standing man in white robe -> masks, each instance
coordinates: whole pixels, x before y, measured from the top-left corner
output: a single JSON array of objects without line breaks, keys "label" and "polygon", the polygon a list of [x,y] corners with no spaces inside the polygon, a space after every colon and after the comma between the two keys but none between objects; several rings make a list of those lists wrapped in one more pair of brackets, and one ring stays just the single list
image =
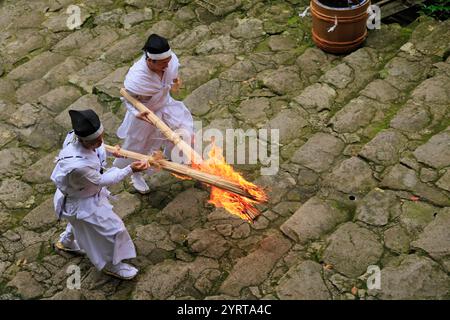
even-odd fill
[{"label": "standing man in white robe", "polygon": [[[191,144],[193,137],[193,117],[183,102],[174,100],[170,95],[170,91],[177,91],[181,83],[178,74],[179,62],[177,56],[172,52],[166,39],[153,33],[148,39],[143,49],[145,54],[129,69],[124,82],[125,89],[159,117],[173,130],[180,134],[185,141]],[[117,132],[118,137],[125,140],[122,145],[124,149],[146,154],[150,154],[163,148],[165,156],[170,159],[174,145],[165,138],[159,129],[145,119],[146,112],[140,113],[128,102],[122,98],[124,104],[128,110],[123,121]],[[141,173],[133,173],[132,182],[136,190],[141,193],[146,193],[150,190]],[[116,159],[113,165],[122,169],[131,162],[127,159]],[[146,174],[151,174],[153,170],[149,169]]]},{"label": "standing man in white robe", "polygon": [[106,187],[119,182],[134,172],[138,172],[148,169],[148,164],[141,162],[135,162],[122,169],[114,168],[105,171],[106,159],[106,153],[103,143],[103,127],[96,113],[90,109],[81,111],[70,110],[69,112],[74,130],[69,133],[56,160],[56,165],[51,177],[57,188],[54,199],[56,214],[69,222],[65,231],[55,245],[57,249],[70,252],[83,251],[97,269],[121,279],[132,279],[139,271],[134,267],[121,261],[136,257],[136,251],[131,238],[122,221],[113,211],[113,207],[108,200],[109,192]]}]

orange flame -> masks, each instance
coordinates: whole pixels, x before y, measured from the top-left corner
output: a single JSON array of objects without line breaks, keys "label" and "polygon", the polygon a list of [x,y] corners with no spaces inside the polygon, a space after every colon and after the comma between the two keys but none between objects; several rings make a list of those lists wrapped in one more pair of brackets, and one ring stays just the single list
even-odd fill
[{"label": "orange flame", "polygon": [[207,159],[201,164],[192,164],[195,168],[208,173],[223,177],[230,181],[234,182],[238,184],[257,200],[250,199],[228,191],[226,191],[216,187],[212,187],[209,202],[219,208],[222,207],[232,214],[250,222],[260,214],[259,210],[255,208],[255,205],[259,203],[265,202],[269,199],[263,189],[252,183],[247,181],[242,175],[235,171],[232,166],[226,163],[222,153],[222,149],[218,147],[213,143]]}]

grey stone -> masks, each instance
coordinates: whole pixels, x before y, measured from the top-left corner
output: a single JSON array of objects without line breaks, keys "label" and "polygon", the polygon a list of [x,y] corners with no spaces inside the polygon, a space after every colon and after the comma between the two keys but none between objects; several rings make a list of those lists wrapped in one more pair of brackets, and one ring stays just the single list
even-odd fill
[{"label": "grey stone", "polygon": [[325,68],[330,64],[325,53],[319,49],[315,48],[308,48],[301,56],[296,59],[296,64],[301,72],[301,79],[307,83],[311,83],[318,80],[318,79],[322,73],[323,68]]},{"label": "grey stone", "polygon": [[33,195],[33,191],[31,187],[27,184],[18,180],[12,179],[6,179],[1,182],[0,188],[0,202],[8,208],[11,209],[20,209],[29,208],[33,205],[35,201],[35,197]]},{"label": "grey stone", "polygon": [[386,225],[388,222],[390,217],[395,217],[399,215],[400,211],[400,202],[392,191],[376,188],[369,192],[361,201],[358,205],[356,211],[356,218],[359,220],[371,225],[380,226]]},{"label": "grey stone", "polygon": [[[141,36],[136,34],[132,34],[132,35],[119,41],[114,44],[105,52],[99,57],[109,63],[116,64],[126,62],[133,59],[139,55],[138,51],[130,50],[130,48],[141,48],[146,39]],[[108,73],[113,72],[112,68]]]},{"label": "grey stone", "polygon": [[146,271],[140,278],[133,293],[133,299],[156,299],[158,300],[167,299],[175,290],[179,286],[188,279],[189,273],[189,269],[186,263],[184,263],[177,261],[166,261],[149,267]]},{"label": "grey stone", "polygon": [[20,135],[20,139],[24,144],[29,146],[35,149],[42,149],[48,152],[49,151],[59,147],[62,142],[62,138],[64,133],[64,129],[56,122],[46,110],[42,110],[39,115],[40,119],[38,123],[34,126],[26,130],[21,130]]},{"label": "grey stone", "polygon": [[250,229],[250,225],[248,223],[244,223],[239,226],[235,228],[233,232],[231,237],[234,239],[240,239],[245,238],[249,236],[251,231]]},{"label": "grey stone", "polygon": [[39,97],[47,93],[50,89],[50,87],[45,80],[38,79],[23,84],[16,92],[17,101],[23,104],[28,103],[32,103],[37,102]]},{"label": "grey stone", "polygon": [[50,298],[50,300],[81,300],[82,298],[82,294],[80,290],[66,289],[64,290],[59,292]]},{"label": "grey stone", "polygon": [[121,8],[117,8],[110,11],[103,12],[98,14],[94,17],[94,24],[98,26],[99,25],[118,25],[120,22],[125,13],[125,10]]},{"label": "grey stone", "polygon": [[363,147],[359,154],[365,158],[370,160],[376,163],[381,165],[386,166],[394,164],[398,162],[401,154],[405,149],[408,141],[405,136],[398,132],[394,130],[383,130],[376,135],[372,140]]},{"label": "grey stone", "polygon": [[282,216],[290,216],[296,212],[299,208],[301,206],[301,202],[287,201],[283,201],[272,207],[273,212],[274,212]]},{"label": "grey stone", "polygon": [[333,125],[334,130],[339,133],[349,133],[354,132],[361,128],[363,128],[370,124],[377,110],[383,110],[383,104],[374,101],[370,99],[363,96],[353,99],[340,110],[330,119],[329,123]]},{"label": "grey stone", "polygon": [[288,36],[280,35],[274,35],[270,37],[269,38],[268,45],[271,50],[276,52],[277,51],[286,51],[292,49],[294,49],[297,45],[296,40],[293,38]]},{"label": "grey stone", "polygon": [[202,55],[224,53],[232,53],[237,54],[242,52],[246,49],[241,45],[241,42],[237,40],[232,38],[228,35],[222,35],[211,39],[205,40],[196,46],[195,51],[198,55]]},{"label": "grey stone", "polygon": [[450,166],[450,132],[442,132],[434,136],[424,144],[419,147],[414,151],[414,155],[419,161],[439,170],[444,167]]},{"label": "grey stone", "polygon": [[258,230],[262,230],[268,228],[270,224],[270,220],[264,216],[260,216],[254,221],[255,222],[251,225],[252,229]]},{"label": "grey stone", "polygon": [[199,217],[204,214],[204,203],[207,197],[206,192],[198,190],[192,188],[185,191],[179,194],[161,211],[156,215],[168,224],[178,223],[187,228],[191,227],[197,222]]},{"label": "grey stone", "polygon": [[424,183],[419,180],[415,171],[404,166],[399,164],[397,164],[385,175],[381,183],[381,187],[386,187],[397,190],[405,190],[413,192],[418,195],[425,198],[434,203],[441,206],[445,206],[450,205],[450,199],[442,192],[437,189],[430,186]]},{"label": "grey stone", "polygon": [[427,104],[447,104],[450,99],[450,78],[443,76],[437,76],[426,80],[421,83],[418,87],[413,90],[411,97],[416,101],[421,101]]},{"label": "grey stone", "polygon": [[426,128],[431,121],[431,115],[429,111],[421,105],[416,103],[411,99],[395,116],[390,122],[390,126],[393,128],[404,131],[414,133]]},{"label": "grey stone", "polygon": [[207,59],[193,56],[189,56],[181,58],[180,63],[181,64],[180,71],[180,76],[183,82],[184,87],[188,90],[192,90],[197,88],[201,85],[207,82],[218,68],[218,64],[212,62]]},{"label": "grey stone", "polygon": [[309,123],[305,115],[295,110],[291,109],[283,109],[273,118],[267,123],[266,127],[269,129],[274,129],[279,130],[279,137],[280,143],[287,143],[297,138],[301,137],[303,132],[309,127]]},{"label": "grey stone", "polygon": [[330,236],[328,245],[324,252],[323,258],[325,262],[332,265],[338,271],[349,277],[357,277],[364,273],[369,265],[377,264],[383,252],[383,247],[379,241],[375,233],[354,223],[349,222],[342,225]]},{"label": "grey stone", "polygon": [[262,176],[254,181],[255,184],[261,187],[266,188],[268,197],[269,199],[269,203],[273,204],[277,204],[281,201],[283,197],[288,191],[296,186],[296,182],[292,175],[286,172],[281,172],[277,174],[269,176]]},{"label": "grey stone", "polygon": [[229,275],[222,284],[219,290],[219,292],[232,296],[239,296],[241,290],[245,287],[259,285],[266,279],[278,260],[290,249],[291,245],[289,241],[279,234],[274,234],[262,240],[259,244],[258,248],[245,257],[239,259],[231,271]]},{"label": "grey stone", "polygon": [[138,250],[139,254],[147,256],[160,249],[167,251],[171,251],[175,249],[175,244],[170,240],[169,235],[166,230],[162,227],[155,223],[152,223],[144,226],[140,226],[136,228],[136,238],[135,243]]},{"label": "grey stone", "polygon": [[133,195],[125,191],[115,196],[115,198],[110,202],[114,205],[114,210],[119,217],[123,219],[124,219],[130,215],[135,212],[140,208],[141,202],[139,198],[135,195]]},{"label": "grey stone", "polygon": [[387,81],[393,86],[400,90],[405,90],[411,87],[416,82],[420,81],[427,70],[422,67],[416,62],[407,60],[406,58],[400,57],[395,57],[386,64],[385,69],[388,75],[385,79]]},{"label": "grey stone", "polygon": [[436,171],[432,169],[426,168],[421,168],[420,171],[420,178],[422,182],[432,182],[437,180],[438,179],[438,175]]},{"label": "grey stone", "polygon": [[53,112],[58,114],[83,95],[81,94],[79,90],[71,86],[62,86],[52,90],[39,98],[39,102],[43,105],[49,110]]},{"label": "grey stone", "polygon": [[140,22],[151,20],[153,17],[153,12],[151,8],[144,8],[143,10],[133,11],[127,14],[122,16],[121,21],[125,29],[128,29],[137,24],[142,23]]},{"label": "grey stone", "polygon": [[442,189],[443,189],[450,192],[450,170],[446,170],[444,174],[441,177],[436,183],[436,185]]},{"label": "grey stone", "polygon": [[249,39],[260,37],[264,35],[265,33],[263,29],[263,24],[261,20],[254,18],[245,18],[239,20],[235,28],[231,30],[231,35],[236,38]]},{"label": "grey stone", "polygon": [[111,112],[108,112],[103,114],[102,119],[102,123],[105,129],[105,133],[109,136],[115,136],[117,131],[117,130],[122,122],[116,115]]},{"label": "grey stone", "polygon": [[297,92],[302,89],[303,85],[296,68],[288,67],[281,67],[276,70],[270,70],[258,75],[258,79],[262,81],[263,85],[267,87],[274,92],[281,95],[287,94],[291,94]]},{"label": "grey stone", "polygon": [[192,251],[201,255],[217,259],[223,256],[224,253],[228,250],[230,246],[228,242],[220,235],[216,232],[212,230],[204,229],[196,229],[187,236],[188,245]]},{"label": "grey stone", "polygon": [[85,29],[83,28],[72,33],[60,41],[53,47],[53,51],[55,52],[68,54],[69,53],[76,53],[80,48],[80,44],[87,44],[93,40],[94,36],[90,29]]},{"label": "grey stone", "polygon": [[402,212],[400,216],[400,221],[410,235],[415,236],[415,237],[422,232],[427,225],[433,220],[435,215],[439,212],[439,208],[433,206],[427,203],[415,201],[405,201],[402,206]]},{"label": "grey stone", "polygon": [[200,0],[195,2],[199,5],[201,6],[216,16],[224,16],[240,7],[242,5],[242,1],[240,0],[232,0],[225,2],[218,0]]},{"label": "grey stone", "polygon": [[342,151],[345,145],[341,140],[329,134],[323,133],[316,133],[301,147],[294,154],[291,159],[292,162],[297,163],[317,172],[322,172],[327,170],[330,168],[337,157]]},{"label": "grey stone", "polygon": [[23,225],[28,228],[33,230],[45,228],[49,228],[57,222],[57,218],[54,209],[53,201],[53,197],[48,198],[42,203],[37,207],[33,209],[30,213],[28,213],[22,221]]},{"label": "grey stone", "polygon": [[325,300],[331,298],[327,288],[325,285],[321,274],[322,270],[322,266],[315,262],[311,261],[305,261],[291,268],[288,272],[280,281],[276,289],[278,297],[282,300]]},{"label": "grey stone", "polygon": [[316,83],[304,89],[302,93],[293,99],[303,107],[307,109],[314,109],[319,112],[325,110],[330,110],[336,96],[336,91],[332,88],[326,84],[322,84]]},{"label": "grey stone", "polygon": [[173,48],[178,49],[189,49],[194,47],[202,41],[208,39],[211,34],[210,30],[209,30],[208,26],[204,25],[200,25],[190,30],[186,30],[174,38],[171,42]]},{"label": "grey stone", "polygon": [[295,241],[302,243],[317,239],[334,229],[337,225],[346,221],[349,217],[349,213],[338,209],[330,202],[328,202],[316,197],[311,198],[303,205],[280,227],[281,231]]},{"label": "grey stone", "polygon": [[436,23],[431,19],[426,20],[416,27],[411,37],[411,41],[417,49],[420,52],[427,55],[435,55],[439,57],[444,57],[446,53],[450,49],[448,44],[450,36],[449,29],[449,25],[448,21],[444,21],[441,23]]},{"label": "grey stone", "polygon": [[30,272],[20,271],[15,276],[7,285],[10,287],[16,288],[19,295],[26,299],[34,299],[39,297],[43,295],[44,291],[42,287],[32,276]]},{"label": "grey stone", "polygon": [[213,269],[208,269],[210,270],[205,270],[196,281],[194,285],[194,287],[198,290],[203,294],[208,294],[211,290],[213,288],[214,284],[219,277],[220,277],[221,273],[219,270]]},{"label": "grey stone", "polygon": [[318,80],[322,82],[327,83],[338,89],[346,88],[348,84],[352,81],[354,76],[353,71],[347,64],[342,63],[326,72],[326,73]]},{"label": "grey stone", "polygon": [[391,250],[399,254],[404,253],[408,253],[410,246],[410,239],[408,235],[402,227],[397,225],[388,229],[384,233],[384,238],[385,246]]},{"label": "grey stone", "polygon": [[450,211],[448,207],[436,215],[435,219],[425,227],[423,231],[419,236],[417,240],[411,243],[412,246],[418,248],[422,249],[429,253],[432,258],[439,260],[450,257],[450,233],[448,232],[450,223]]},{"label": "grey stone", "polygon": [[187,6],[183,6],[178,10],[177,11],[174,16],[177,19],[183,22],[188,22],[196,18],[195,12],[193,11],[191,7]]},{"label": "grey stone", "polygon": [[440,269],[438,264],[426,257],[421,257],[414,255],[409,255],[401,262],[399,266],[393,266],[387,267],[381,270],[381,283],[380,290],[373,289],[369,290],[369,295],[377,294],[382,299],[396,300],[415,299],[443,299],[447,296],[450,285],[450,281],[447,275]]},{"label": "grey stone", "polygon": [[397,100],[400,96],[400,92],[386,81],[381,79],[376,79],[367,85],[366,88],[361,91],[361,94],[367,97],[384,103],[391,102]]},{"label": "grey stone", "polygon": [[9,129],[9,127],[4,125],[0,125],[0,148],[2,148],[10,142],[13,141],[16,136],[17,136],[15,132]]},{"label": "grey stone", "polygon": [[71,74],[73,74],[78,71],[85,67],[86,65],[80,58],[74,57],[69,57],[61,63],[52,68],[43,76],[43,80],[50,84],[52,88],[64,85],[68,82],[69,76]]},{"label": "grey stone", "polygon": [[30,154],[24,150],[19,148],[10,148],[6,149],[0,150],[0,176],[4,177],[5,176],[10,176],[19,175],[24,167],[31,165],[32,162],[30,158]]},{"label": "grey stone", "polygon": [[154,33],[166,38],[167,39],[173,39],[179,32],[180,31],[176,24],[168,20],[161,20],[154,24],[151,28],[147,33],[149,34]]},{"label": "grey stone", "polygon": [[194,115],[199,116],[203,115],[210,111],[213,105],[233,99],[233,97],[237,97],[239,93],[239,85],[225,80],[214,79],[209,81],[193,91],[184,101],[186,105]]},{"label": "grey stone", "polygon": [[148,5],[147,1],[143,0],[125,0],[125,3],[128,5],[139,8],[144,8]]},{"label": "grey stone", "polygon": [[367,192],[376,186],[376,182],[372,175],[372,172],[369,165],[362,160],[356,157],[352,157],[343,161],[337,166],[333,170],[326,178],[324,182],[325,185],[333,188],[344,193],[353,194],[359,194]]},{"label": "grey stone", "polygon": [[[16,88],[16,82],[3,77],[4,78],[0,78],[0,98],[1,96],[0,104],[3,104],[2,100],[4,100],[2,99],[14,101],[16,100],[15,90]],[[3,105],[2,106],[1,110],[2,108],[3,110]]]},{"label": "grey stone", "polygon": [[120,93],[120,89],[123,87],[123,83],[126,75],[130,67],[126,66],[117,69],[94,85],[95,91],[106,94],[111,97],[116,98],[121,97]]},{"label": "grey stone", "polygon": [[119,36],[114,29],[107,27],[100,26],[93,29],[95,37],[91,40],[86,43],[82,46],[77,48],[74,53],[75,54],[85,58],[96,59],[102,56],[103,53],[110,48],[119,37]]},{"label": "grey stone", "polygon": [[256,69],[252,62],[247,60],[243,60],[245,61],[240,61],[235,64],[230,68],[220,74],[220,78],[221,78],[232,81],[246,81],[248,80],[256,74]]},{"label": "grey stone", "polygon": [[39,119],[39,115],[40,111],[38,106],[27,103],[18,108],[13,114],[12,112],[10,119],[7,121],[18,128],[26,128],[35,125]]},{"label": "grey stone", "polygon": [[170,227],[170,229],[169,234],[170,232],[170,239],[175,242],[181,244],[186,240],[187,236],[190,232],[189,230],[178,224],[176,224]]},{"label": "grey stone", "polygon": [[256,124],[261,122],[267,119],[267,115],[264,111],[270,109],[269,99],[262,97],[259,98],[254,98],[242,101],[240,104],[238,111],[239,113],[237,116],[246,123]]},{"label": "grey stone", "polygon": [[104,62],[100,61],[95,61],[79,71],[69,77],[69,82],[73,84],[78,86],[88,93],[92,93],[92,89],[97,82],[104,78],[113,71],[113,68],[108,64]]},{"label": "grey stone", "polygon": [[30,81],[38,79],[44,76],[48,71],[50,69],[58,64],[66,58],[63,56],[55,53],[49,52],[44,52],[35,57],[31,60],[21,65],[10,72],[7,77],[12,80],[25,81]]}]

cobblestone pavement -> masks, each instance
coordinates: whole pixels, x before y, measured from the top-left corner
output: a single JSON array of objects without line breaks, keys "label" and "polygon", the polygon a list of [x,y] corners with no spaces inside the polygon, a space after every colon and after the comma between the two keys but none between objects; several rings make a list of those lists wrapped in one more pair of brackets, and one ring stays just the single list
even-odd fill
[{"label": "cobblestone pavement", "polygon": [[[297,15],[308,2],[304,0],[272,1],[250,0],[154,0],[150,8],[145,0],[111,0],[81,1],[81,28],[72,31],[67,28],[67,7],[80,1],[54,0],[18,1],[0,0],[0,299],[24,298],[63,299],[450,299],[450,22],[421,18],[409,27],[384,24],[380,30],[370,31],[365,46],[347,56],[328,55],[315,48],[311,41],[310,18],[300,19]],[[111,189],[118,197],[115,210],[123,217],[138,250],[138,257],[132,261],[142,272],[131,282],[118,281],[96,271],[85,257],[53,252],[52,244],[66,225],[55,220],[52,205],[54,187],[49,179],[55,155],[70,125],[67,109],[90,107],[102,115],[109,143],[117,143],[114,133],[125,113],[119,101],[118,88],[151,31],[168,37],[182,64],[181,75],[186,86],[177,96],[206,127],[233,128],[280,128],[280,169],[276,176],[260,176],[258,165],[237,165],[247,178],[269,189],[270,200],[259,219],[251,225],[207,204],[208,192],[197,184],[159,173],[151,177],[152,192],[144,197],[135,193],[127,181]],[[67,267],[75,264],[81,267],[81,290],[67,289]],[[370,264],[381,269],[381,288],[367,285]]]}]

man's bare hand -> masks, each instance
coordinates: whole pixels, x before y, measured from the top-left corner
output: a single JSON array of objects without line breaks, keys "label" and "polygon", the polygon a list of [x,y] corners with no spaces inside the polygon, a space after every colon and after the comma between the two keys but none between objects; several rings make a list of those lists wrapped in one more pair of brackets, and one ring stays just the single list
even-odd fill
[{"label": "man's bare hand", "polygon": [[171,92],[173,93],[177,93],[181,87],[182,86],[182,82],[181,78],[177,78],[173,80],[173,83],[171,88]]},{"label": "man's bare hand", "polygon": [[140,172],[148,169],[149,167],[149,163],[146,161],[136,161],[132,163],[131,166],[133,172]]},{"label": "man's bare hand", "polygon": [[115,150],[112,154],[114,157],[119,158],[126,158],[126,157],[120,154],[121,147],[119,146],[121,145],[116,145],[114,146]]},{"label": "man's bare hand", "polygon": [[164,156],[162,152],[161,151],[157,151],[152,154],[153,161],[152,164],[155,169],[160,170],[161,168],[160,164],[158,162],[159,160],[163,160],[164,158]]},{"label": "man's bare hand", "polygon": [[147,117],[148,114],[149,116],[149,111],[143,111],[145,112],[141,112],[135,116],[139,119],[150,123],[150,122]]}]

